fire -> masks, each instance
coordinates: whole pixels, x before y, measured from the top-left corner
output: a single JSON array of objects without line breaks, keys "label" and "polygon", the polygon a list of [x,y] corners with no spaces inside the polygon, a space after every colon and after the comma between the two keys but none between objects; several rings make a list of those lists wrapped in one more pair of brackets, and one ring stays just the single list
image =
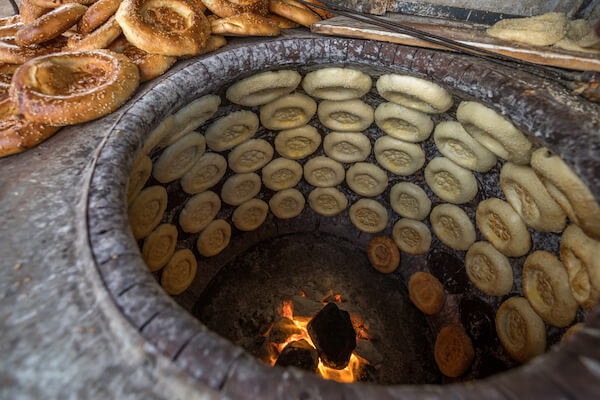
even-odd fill
[{"label": "fire", "polygon": [[[291,300],[283,300],[282,316],[291,320],[301,333],[291,335],[282,343],[271,343],[273,350],[271,358],[268,363],[273,366],[276,362],[278,356],[289,343],[304,339],[313,347],[315,346],[308,333],[307,326],[311,318],[295,318],[293,314],[293,304]],[[317,370],[319,375],[325,379],[333,380],[344,383],[348,383],[355,382],[360,375],[361,370],[364,365],[369,363],[352,352],[348,365],[344,369],[338,370],[330,368],[324,365],[320,358]],[[351,315],[352,324],[357,332],[357,338],[371,339],[366,331],[367,327],[359,316]],[[341,295],[334,295],[337,302],[341,302]]]}]

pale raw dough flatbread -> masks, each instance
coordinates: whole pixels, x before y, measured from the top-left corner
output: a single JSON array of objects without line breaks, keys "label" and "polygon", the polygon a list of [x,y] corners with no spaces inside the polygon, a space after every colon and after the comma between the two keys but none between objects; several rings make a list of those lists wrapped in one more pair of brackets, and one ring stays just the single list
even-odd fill
[{"label": "pale raw dough flatbread", "polygon": [[385,207],[376,201],[371,199],[360,199],[350,207],[349,215],[352,223],[361,231],[368,233],[378,233],[386,228],[388,221],[388,213]]},{"label": "pale raw dough flatbread", "polygon": [[319,187],[328,187],[335,186],[343,182],[345,177],[345,171],[342,164],[327,157],[319,156],[311,159],[304,165],[304,178],[311,185]]},{"label": "pale raw dough flatbread", "polygon": [[357,132],[365,130],[374,122],[374,111],[368,104],[358,99],[351,99],[353,100],[337,101],[324,100],[319,104],[317,114],[319,119],[324,126],[335,131],[352,132]]},{"label": "pale raw dough flatbread", "polygon": [[144,143],[141,154],[148,154],[157,146],[162,142],[164,138],[172,134],[175,128],[174,119],[173,115],[169,115],[152,131]]},{"label": "pale raw dough flatbread", "polygon": [[310,155],[316,151],[321,143],[322,139],[318,131],[313,126],[305,125],[298,128],[284,130],[278,133],[274,142],[276,151],[285,158],[296,160],[302,159]]},{"label": "pale raw dough flatbread", "polygon": [[312,98],[301,93],[293,93],[279,98],[262,106],[260,110],[260,121],[265,128],[271,130],[283,130],[297,128],[307,124],[317,111],[317,103]]},{"label": "pale raw dough flatbread", "polygon": [[414,255],[427,253],[430,249],[432,238],[430,230],[425,224],[420,221],[404,218],[396,222],[393,229],[393,235],[394,241],[400,250],[405,253]]},{"label": "pale raw dough flatbread", "polygon": [[268,163],[272,159],[274,151],[270,143],[263,139],[251,139],[235,147],[228,155],[228,162],[230,169],[237,173],[242,173],[253,172],[261,168]]},{"label": "pale raw dough flatbread", "polygon": [[334,100],[339,101],[359,98],[368,93],[372,85],[372,80],[370,76],[360,71],[347,68],[331,67],[333,68],[325,68],[314,71],[307,74],[302,82],[302,86],[305,92],[314,97],[329,100]]},{"label": "pale raw dough flatbread", "polygon": [[477,225],[483,236],[499,251],[503,254],[510,257],[517,257],[522,256],[528,253],[531,247],[531,236],[525,224],[521,218],[509,203],[497,198],[490,198],[479,203],[476,213],[476,219]]},{"label": "pale raw dough flatbread", "polygon": [[232,222],[236,228],[242,231],[251,231],[256,229],[263,224],[267,216],[269,208],[268,204],[262,200],[258,199],[252,199],[243,203],[234,210],[232,217]]},{"label": "pale raw dough flatbread", "polygon": [[268,71],[256,74],[237,82],[227,89],[226,98],[233,103],[251,107],[266,104],[280,97],[288,94],[295,90],[302,78],[298,72],[290,70],[281,70],[279,71]]},{"label": "pale raw dough flatbread", "polygon": [[186,201],[185,205],[180,214],[178,220],[180,226],[184,232],[193,233],[201,232],[216,216],[221,208],[221,201],[218,195],[211,191],[206,191],[192,197]]},{"label": "pale raw dough flatbread", "polygon": [[269,189],[276,191],[287,189],[296,186],[302,178],[303,174],[303,168],[298,162],[284,158],[277,158],[265,166],[261,171],[263,184]]},{"label": "pale raw dough flatbread", "polygon": [[222,101],[219,96],[210,94],[202,97],[191,102],[175,113],[173,115],[173,121],[174,125],[171,134],[167,136],[161,141],[161,145],[168,146],[172,144],[189,133],[195,130],[214,115]]},{"label": "pale raw dough flatbread", "polygon": [[167,207],[168,196],[165,188],[158,185],[154,185],[146,188],[142,190],[130,206],[128,211],[129,217],[129,221],[134,238],[139,239],[146,237],[153,231],[160,222]]},{"label": "pale raw dough flatbread", "polygon": [[296,189],[285,189],[276,193],[269,202],[269,204],[271,211],[277,218],[284,219],[292,218],[298,216],[304,208],[305,204],[305,199],[301,192]]},{"label": "pale raw dough flatbread", "polygon": [[444,112],[452,106],[453,100],[449,92],[437,84],[424,79],[406,75],[394,74],[381,75],[376,84],[378,92],[384,99],[411,109],[427,113],[431,113],[435,114]]},{"label": "pale raw dough flatbread", "polygon": [[337,189],[332,187],[327,187],[325,188],[316,188],[312,190],[308,197],[309,204],[312,209],[319,214],[327,217],[334,216],[345,210],[348,205],[348,201],[344,194]]},{"label": "pale raw dough flatbread", "polygon": [[378,163],[384,168],[396,175],[405,176],[411,175],[421,168],[425,162],[425,153],[419,144],[405,142],[386,135],[377,139],[374,146],[374,154]]},{"label": "pale raw dough flatbread", "polygon": [[437,125],[434,132],[434,137],[435,143],[439,151],[446,157],[460,166],[469,169],[480,172],[487,172],[496,165],[497,159],[496,155],[483,146],[465,131],[461,124],[455,121],[444,121]]},{"label": "pale raw dough flatbread", "polygon": [[148,180],[152,172],[152,162],[150,158],[145,155],[141,155],[135,162],[129,177],[128,185],[128,189],[127,202],[129,206],[132,203],[144,186]]},{"label": "pale raw dough flatbread", "polygon": [[228,178],[223,185],[221,192],[221,198],[225,203],[233,206],[237,206],[249,200],[254,197],[260,192],[261,186],[261,177],[255,173],[244,173],[242,174],[236,174]]},{"label": "pale raw dough flatbread", "polygon": [[211,222],[200,234],[197,241],[197,247],[199,254],[205,257],[211,257],[217,255],[227,247],[230,241],[231,235],[231,227],[228,222],[222,219],[218,219]]},{"label": "pale raw dough flatbread", "polygon": [[369,138],[365,135],[359,132],[331,132],[324,137],[323,144],[323,148],[327,156],[339,162],[346,163],[352,163],[366,160],[369,156],[371,152],[371,144]]},{"label": "pale raw dough flatbread", "polygon": [[387,173],[374,164],[361,162],[353,165],[349,168],[346,174],[346,181],[351,190],[362,196],[371,197],[379,195],[387,188],[388,178]]},{"label": "pale raw dough flatbread", "polygon": [[465,268],[467,275],[473,284],[483,292],[491,296],[503,296],[509,293],[513,285],[513,271],[507,257],[494,248],[489,242],[480,241],[472,244],[467,253],[465,259]]},{"label": "pale raw dough flatbread", "polygon": [[475,228],[465,211],[453,204],[441,204],[433,208],[430,215],[430,222],[433,230],[436,235],[443,243],[452,248],[458,250],[466,250],[475,242],[476,238]]},{"label": "pale raw dough flatbread", "polygon": [[207,129],[205,135],[208,147],[214,151],[218,152],[228,150],[245,141],[253,137],[258,129],[259,125],[259,120],[256,114],[250,111],[244,110],[240,111],[234,112],[220,118],[211,124]]},{"label": "pale raw dough flatbread", "polygon": [[200,193],[210,188],[219,182],[224,175],[227,169],[227,162],[225,158],[219,154],[215,153],[205,153],[181,179],[181,186],[186,193],[193,194]]},{"label": "pale raw dough flatbread", "polygon": [[151,273],[159,270],[168,263],[174,253],[177,242],[178,232],[176,227],[171,224],[160,224],[144,241],[142,251],[142,256]]},{"label": "pale raw dough flatbread", "polygon": [[204,152],[206,147],[206,141],[203,135],[195,132],[192,132],[177,141],[164,150],[159,159],[155,162],[152,173],[153,177],[159,182],[163,183],[167,183],[180,178],[191,169]]},{"label": "pale raw dough flatbread", "polygon": [[567,18],[565,14],[553,12],[531,17],[504,19],[498,22],[491,27],[487,29],[487,33],[491,36],[506,40],[510,40],[533,45],[544,46],[551,45],[562,39],[567,34]]},{"label": "pale raw dough flatbread", "polygon": [[431,118],[426,114],[420,111],[415,110],[390,102],[388,103],[381,103],[376,109],[374,115],[377,126],[386,133],[394,138],[409,142],[420,142],[426,140],[430,135],[434,128],[434,124]]},{"label": "pale raw dough flatbread", "polygon": [[401,216],[407,218],[417,220],[423,220],[428,216],[431,209],[431,201],[424,190],[415,184],[408,182],[399,182],[392,187],[390,191],[390,204],[393,210]]},{"label": "pale raw dough flatbread", "polygon": [[161,278],[161,285],[168,294],[173,295],[178,295],[182,293],[188,288],[195,278],[197,270],[197,261],[192,251],[188,249],[184,249],[178,251],[174,254],[162,273]]},{"label": "pale raw dough flatbread", "polygon": [[478,189],[477,181],[472,172],[454,163],[450,160],[444,157],[437,157],[430,161],[425,170],[425,179],[428,185],[435,194],[445,201],[456,204],[463,204],[472,200],[477,193]]}]

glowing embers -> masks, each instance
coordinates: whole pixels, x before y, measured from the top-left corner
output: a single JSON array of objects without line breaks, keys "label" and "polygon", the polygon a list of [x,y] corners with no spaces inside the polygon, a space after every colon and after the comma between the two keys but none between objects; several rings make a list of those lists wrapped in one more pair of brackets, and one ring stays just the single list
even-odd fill
[{"label": "glowing embers", "polygon": [[327,296],[319,302],[307,298],[305,292],[301,291],[301,296],[295,296],[290,300],[284,300],[282,307],[281,318],[274,323],[265,334],[266,340],[264,344],[265,354],[263,360],[271,365],[284,366],[293,366],[314,372],[324,378],[347,383],[358,381],[363,377],[365,367],[370,363],[356,353],[357,341],[369,341],[371,338],[367,332],[368,327],[358,315],[349,313],[338,308],[337,304],[342,302],[341,294]]}]

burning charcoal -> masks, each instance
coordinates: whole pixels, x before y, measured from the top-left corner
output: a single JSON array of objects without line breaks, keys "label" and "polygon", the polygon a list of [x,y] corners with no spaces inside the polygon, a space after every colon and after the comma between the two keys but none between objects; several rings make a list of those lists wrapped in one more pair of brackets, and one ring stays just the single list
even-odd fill
[{"label": "burning charcoal", "polygon": [[377,350],[373,344],[371,340],[357,340],[357,343],[355,353],[360,357],[368,361],[372,365],[376,366],[382,362],[384,358]]},{"label": "burning charcoal", "polygon": [[302,330],[295,325],[290,319],[283,317],[276,322],[274,324],[269,334],[268,341],[275,343],[283,343],[291,336],[297,334],[302,334]]},{"label": "burning charcoal", "polygon": [[294,314],[294,318],[311,318],[319,312],[323,306],[323,304],[317,301],[312,300],[306,297],[298,296],[293,296],[292,299]]},{"label": "burning charcoal", "polygon": [[340,310],[334,303],[329,303],[310,321],[307,327],[310,337],[315,345],[320,354],[322,360],[325,365],[334,369],[341,369],[345,368],[356,345],[356,333],[352,325],[348,312]]},{"label": "burning charcoal", "polygon": [[304,338],[303,340],[295,341],[288,344],[283,350],[279,356],[275,365],[284,367],[287,366],[292,366],[313,372],[316,372],[318,365],[319,356],[317,350],[312,347]]}]

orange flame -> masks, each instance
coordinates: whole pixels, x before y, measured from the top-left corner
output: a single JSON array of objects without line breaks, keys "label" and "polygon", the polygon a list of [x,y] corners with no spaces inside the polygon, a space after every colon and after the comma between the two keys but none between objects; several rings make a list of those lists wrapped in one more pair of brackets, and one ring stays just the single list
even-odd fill
[{"label": "orange flame", "polygon": [[[301,332],[290,336],[282,343],[270,343],[272,350],[271,356],[268,361],[270,365],[274,365],[279,355],[288,344],[292,342],[304,339],[313,347],[316,347],[312,341],[308,333],[307,326],[311,318],[295,318],[293,315],[293,304],[291,300],[284,300],[282,310],[282,316],[291,320],[294,324]],[[338,370],[330,368],[324,365],[320,358],[317,370],[319,375],[325,379],[333,380],[344,383],[348,383],[355,382],[360,375],[362,367],[369,362],[353,353],[352,353],[348,364],[344,369]],[[367,327],[359,316],[351,314],[351,320],[354,327],[357,332],[357,337],[369,339],[370,337],[366,331]],[[334,298],[341,303],[341,295],[337,294]]]}]

